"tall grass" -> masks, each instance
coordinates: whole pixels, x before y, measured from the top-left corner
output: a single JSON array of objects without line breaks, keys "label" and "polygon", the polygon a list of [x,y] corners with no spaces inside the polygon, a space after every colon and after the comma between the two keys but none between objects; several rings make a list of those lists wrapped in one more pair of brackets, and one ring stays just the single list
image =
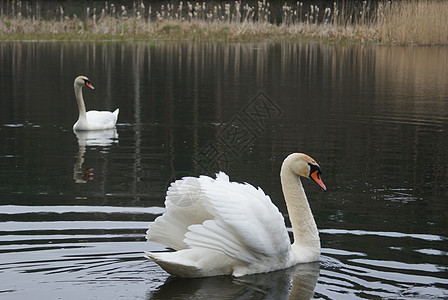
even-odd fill
[{"label": "tall grass", "polygon": [[221,39],[228,40],[289,39],[296,40],[305,39],[370,43],[434,45],[448,45],[448,1],[440,0],[412,1],[382,1],[378,2],[356,1],[341,1],[311,5],[300,2],[272,3],[265,0],[254,2],[235,1],[225,2],[167,2],[158,6],[152,6],[142,1],[134,2],[130,5],[123,5],[116,2],[91,2],[91,6],[64,7],[64,2],[46,8],[44,2],[13,0],[2,0],[0,7],[0,39],[22,39],[39,38],[62,39],[158,38],[167,39]]},{"label": "tall grass", "polygon": [[419,1],[415,0],[410,2],[402,1],[395,2],[390,5],[381,3],[378,10],[379,16],[374,28],[377,32],[377,39],[381,42],[396,44],[438,45],[448,45],[448,1],[438,0]]}]

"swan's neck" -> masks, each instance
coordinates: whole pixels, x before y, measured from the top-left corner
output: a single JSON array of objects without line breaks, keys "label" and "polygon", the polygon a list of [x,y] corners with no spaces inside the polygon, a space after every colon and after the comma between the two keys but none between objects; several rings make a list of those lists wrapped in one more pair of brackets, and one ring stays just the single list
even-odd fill
[{"label": "swan's neck", "polygon": [[79,112],[79,119],[86,119],[86,110],[84,101],[82,93],[82,86],[76,85],[75,83],[74,88],[75,94],[78,106]]},{"label": "swan's neck", "polygon": [[[281,177],[282,187],[293,232],[294,238],[292,249],[296,256],[302,263],[309,259],[301,255],[309,256],[305,253],[311,250],[310,256],[320,255],[320,241],[317,227],[312,214],[308,201],[299,176],[291,172],[288,166],[284,165],[281,170]],[[317,258],[313,257],[311,261],[315,260]]]}]

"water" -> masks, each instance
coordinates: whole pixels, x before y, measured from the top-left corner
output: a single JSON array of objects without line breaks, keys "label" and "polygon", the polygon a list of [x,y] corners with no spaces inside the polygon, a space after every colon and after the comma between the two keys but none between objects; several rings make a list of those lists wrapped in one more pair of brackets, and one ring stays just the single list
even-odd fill
[{"label": "water", "polygon": [[[448,51],[446,47],[387,47],[344,45],[247,43],[243,44],[145,42],[67,43],[0,43],[0,297],[10,299],[87,298],[168,299],[309,299],[403,298],[434,299],[448,297],[448,203]],[[198,175],[224,169],[233,180],[261,186],[286,216],[278,174],[282,159],[295,150],[308,153],[320,163],[328,192],[324,193],[308,180],[304,185],[319,228],[323,250],[320,262],[271,273],[238,278],[224,277],[188,280],[172,278],[155,264],[143,257],[143,251],[163,250],[163,246],[145,241],[145,232],[150,222],[163,212],[164,193],[170,181],[185,175]],[[71,129],[78,115],[73,90],[73,79],[80,74],[89,76],[96,90],[84,90],[87,109],[120,110],[118,129],[99,133],[75,134]]]}]

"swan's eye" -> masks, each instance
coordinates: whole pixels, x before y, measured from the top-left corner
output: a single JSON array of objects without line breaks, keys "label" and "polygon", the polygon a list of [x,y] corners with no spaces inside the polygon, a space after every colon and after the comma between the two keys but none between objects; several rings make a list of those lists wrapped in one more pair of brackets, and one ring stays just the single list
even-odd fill
[{"label": "swan's eye", "polygon": [[317,171],[318,177],[319,175],[319,178],[322,173],[320,168],[318,168],[320,167],[316,165],[311,163],[308,163],[310,167],[310,173],[309,173],[311,177],[311,174]]}]

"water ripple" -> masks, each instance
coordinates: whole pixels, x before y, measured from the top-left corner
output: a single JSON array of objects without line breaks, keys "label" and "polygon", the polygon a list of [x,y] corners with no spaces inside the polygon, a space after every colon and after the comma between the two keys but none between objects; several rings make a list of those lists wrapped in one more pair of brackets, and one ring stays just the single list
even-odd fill
[{"label": "water ripple", "polygon": [[377,232],[373,231],[355,230],[331,229],[320,229],[319,232],[325,234],[345,234],[363,236],[367,236],[371,235],[384,237],[397,238],[410,238],[419,239],[427,241],[444,241],[448,240],[448,238],[443,236],[434,235],[428,234],[411,234],[396,232]]},{"label": "water ripple", "polygon": [[14,214],[37,213],[41,214],[50,213],[56,213],[60,214],[65,213],[103,213],[142,214],[152,214],[156,215],[161,214],[165,211],[165,208],[159,207],[124,207],[102,206],[29,206],[7,205],[1,205],[0,210],[1,214]]}]

